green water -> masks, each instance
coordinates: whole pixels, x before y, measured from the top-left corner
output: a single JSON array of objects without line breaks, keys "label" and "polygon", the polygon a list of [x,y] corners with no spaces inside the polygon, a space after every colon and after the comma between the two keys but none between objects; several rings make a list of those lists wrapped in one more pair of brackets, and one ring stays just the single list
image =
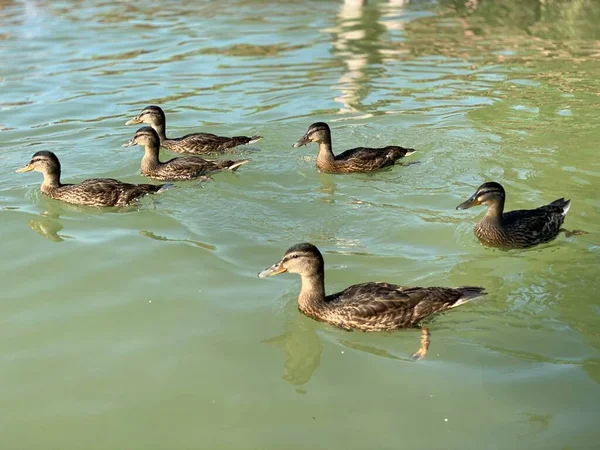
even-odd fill
[{"label": "green water", "polygon": [[[49,2],[0,0],[0,343],[1,449],[510,449],[593,449],[600,439],[599,233],[600,49],[598,2],[574,1],[567,6],[495,10],[482,0],[478,11],[426,3],[381,2],[359,9],[337,2],[159,2],[122,3],[82,1]],[[235,174],[218,174],[208,183],[187,183],[129,209],[103,211],[60,204],[39,195],[40,173],[14,174],[36,150],[55,150],[62,162],[65,182],[102,175],[139,183],[140,148],[120,148],[136,131],[123,123],[153,102],[166,109],[172,136],[199,130],[222,134],[262,134],[265,140],[236,154],[253,158]],[[255,274],[277,260],[289,245],[309,240],[325,252],[328,292],[363,280],[428,285],[482,284],[490,295],[433,320],[429,357],[417,363],[408,358],[419,346],[419,331],[379,334],[347,333],[302,316],[295,306],[300,281],[292,274],[260,280]],[[528,251],[506,252],[480,247],[471,229],[484,210],[454,211],[485,180],[501,181],[508,191],[507,208],[532,208],[564,196],[573,200],[565,227],[589,232]],[[408,160],[421,162],[372,175],[333,176],[315,171],[316,146],[291,149],[310,123],[323,120],[331,124],[335,149],[395,143],[420,149]]]}]

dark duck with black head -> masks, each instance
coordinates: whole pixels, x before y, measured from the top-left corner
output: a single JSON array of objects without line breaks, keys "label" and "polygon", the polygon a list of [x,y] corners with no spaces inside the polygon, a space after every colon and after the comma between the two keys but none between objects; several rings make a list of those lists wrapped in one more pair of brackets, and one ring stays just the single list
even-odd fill
[{"label": "dark duck with black head", "polygon": [[128,147],[136,145],[144,146],[145,151],[141,163],[141,173],[145,176],[155,179],[168,181],[189,180],[205,176],[213,172],[226,170],[230,171],[234,171],[250,160],[236,160],[238,161],[226,160],[210,161],[197,156],[190,156],[174,158],[162,163],[159,158],[160,142],[158,135],[154,129],[150,127],[141,127],[136,133],[123,147]]},{"label": "dark duck with black head", "polygon": [[126,122],[126,125],[138,124],[142,123],[149,124],[157,133],[160,139],[160,145],[168,150],[179,153],[201,154],[220,153],[224,153],[237,146],[248,144],[252,144],[263,138],[260,136],[251,136],[253,137],[242,136],[226,137],[208,133],[194,133],[176,138],[168,138],[166,134],[166,117],[164,111],[158,106],[153,105],[145,107],[138,116]]},{"label": "dark duck with black head", "polygon": [[77,184],[63,184],[60,179],[61,175],[61,166],[58,158],[52,151],[41,151],[34,154],[27,165],[15,171],[21,173],[32,171],[37,171],[42,173],[44,177],[40,190],[45,196],[71,204],[108,207],[113,206],[127,206],[146,194],[156,193],[166,189],[169,185],[135,184],[124,183],[115,179],[105,178],[88,179]]},{"label": "dark duck with black head", "polygon": [[317,158],[317,167],[321,172],[334,173],[359,173],[370,172],[378,170],[394,165],[399,159],[417,152],[414,149],[397,146],[389,146],[381,148],[374,148],[360,147],[347,150],[337,155],[333,153],[330,128],[325,122],[318,122],[311,124],[304,136],[293,145],[295,148],[303,146],[315,141],[319,146],[319,152]]},{"label": "dark duck with black head", "polygon": [[488,246],[509,249],[526,248],[551,241],[562,231],[566,231],[561,228],[570,207],[570,201],[563,198],[558,199],[548,204],[532,210],[519,210],[504,212],[505,198],[505,191],[502,185],[496,182],[486,182],[480,186],[470,198],[455,208],[460,210],[483,204],[488,208],[485,217],[474,226],[474,233],[481,243]]},{"label": "dark duck with black head", "polygon": [[[484,287],[466,286],[456,288],[440,287],[409,287],[380,282],[370,282],[353,285],[338,293],[325,295],[325,282],[324,261],[321,253],[316,246],[308,243],[300,243],[288,249],[281,260],[257,274],[262,278],[287,272],[300,274],[301,278],[301,288],[298,300],[298,308],[305,315],[319,321],[326,322],[346,330],[375,331],[391,331],[399,329],[417,327],[420,322],[431,316],[457,307],[476,297],[485,295]],[[414,356],[418,359],[424,356],[429,345],[428,332],[425,327],[423,346]]]}]

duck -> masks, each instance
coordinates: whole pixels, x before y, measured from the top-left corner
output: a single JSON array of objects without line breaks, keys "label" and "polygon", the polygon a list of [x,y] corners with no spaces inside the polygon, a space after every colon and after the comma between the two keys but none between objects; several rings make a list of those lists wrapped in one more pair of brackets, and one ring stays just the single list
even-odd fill
[{"label": "duck", "polygon": [[293,145],[294,148],[302,147],[312,142],[319,144],[319,151],[316,164],[318,170],[327,173],[362,173],[375,171],[392,166],[400,159],[416,152],[415,149],[396,146],[388,146],[381,148],[375,148],[359,147],[347,150],[335,156],[332,149],[331,133],[328,124],[322,122],[318,122],[310,125],[304,136]]},{"label": "duck", "polygon": [[160,142],[157,132],[152,128],[147,126],[138,129],[133,138],[123,145],[123,147],[130,147],[136,145],[144,146],[145,152],[141,162],[141,171],[142,175],[158,180],[166,181],[189,180],[197,178],[205,178],[210,173],[223,170],[235,171],[242,165],[250,161],[248,159],[235,161],[229,160],[210,161],[197,156],[187,156],[174,158],[162,163],[159,158]]},{"label": "duck", "polygon": [[225,153],[230,149],[242,145],[253,144],[259,141],[263,137],[257,135],[249,137],[247,136],[240,136],[226,137],[208,133],[194,133],[176,138],[168,138],[166,134],[166,116],[163,110],[159,106],[151,105],[144,108],[139,115],[132,119],[127,121],[125,125],[139,124],[142,123],[148,124],[157,132],[160,139],[160,145],[166,149],[178,153],[198,154],[198,155],[214,153]]},{"label": "duck", "polygon": [[30,162],[23,167],[16,170],[17,174],[33,171],[41,172],[44,178],[40,189],[42,194],[56,200],[62,201],[70,204],[103,207],[126,206],[136,201],[144,195],[158,193],[167,189],[172,185],[166,184],[132,184],[109,178],[100,178],[88,179],[77,184],[62,184],[61,179],[61,165],[57,155],[50,151],[38,151],[31,158]]},{"label": "duck", "polygon": [[456,210],[462,210],[484,204],[487,208],[487,214],[474,226],[474,234],[483,245],[505,249],[519,249],[528,248],[554,240],[563,229],[561,227],[570,208],[571,201],[564,198],[557,199],[550,203],[531,210],[519,210],[504,212],[505,198],[505,189],[499,182],[486,182],[480,186],[471,197],[457,206]]},{"label": "duck", "polygon": [[[260,279],[288,272],[299,274],[301,278],[301,288],[298,300],[298,309],[305,315],[315,320],[327,323],[348,331],[357,330],[366,332],[387,331],[417,327],[424,319],[460,306],[475,298],[486,294],[485,288],[477,286],[464,286],[455,288],[443,287],[412,287],[382,282],[369,282],[353,285],[339,292],[325,295],[325,285],[324,258],[316,246],[309,243],[299,243],[289,248],[280,260],[257,274]],[[429,344],[429,332],[427,328],[422,328],[422,345],[418,352],[413,355],[413,359],[420,359],[426,355]]]}]

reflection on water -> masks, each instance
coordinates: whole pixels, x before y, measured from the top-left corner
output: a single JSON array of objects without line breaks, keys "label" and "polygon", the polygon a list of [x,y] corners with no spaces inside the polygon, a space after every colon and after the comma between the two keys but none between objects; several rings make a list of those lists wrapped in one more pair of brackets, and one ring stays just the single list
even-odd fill
[{"label": "reflection on water", "polygon": [[287,315],[284,325],[284,332],[277,336],[264,340],[263,343],[269,344],[273,344],[278,347],[284,352],[285,356],[282,378],[292,384],[298,386],[306,384],[319,366],[321,362],[321,355],[323,351],[323,346],[316,331],[317,327],[309,320],[298,313]]},{"label": "reflection on water", "polygon": [[60,242],[66,239],[73,239],[72,236],[58,234],[64,227],[59,219],[59,215],[47,211],[40,214],[40,219],[33,219],[29,221],[30,228],[38,234],[53,242]]},{"label": "reflection on water", "polygon": [[[265,344],[272,344],[282,350],[285,356],[284,361],[282,378],[287,382],[298,387],[307,384],[321,363],[323,348],[323,344],[317,331],[323,327],[330,330],[333,334],[337,343],[344,348],[350,349],[389,359],[403,361],[410,361],[409,355],[402,357],[396,356],[386,349],[370,344],[358,339],[343,338],[344,335],[363,336],[368,336],[362,333],[352,333],[336,329],[328,325],[316,323],[311,319],[305,317],[298,311],[294,310],[287,314],[283,325],[284,331],[277,336],[261,341]],[[297,389],[297,393],[306,394],[306,389]],[[392,332],[387,335],[392,336]]]},{"label": "reflection on water", "polygon": [[600,5],[597,0],[555,1],[525,0],[521,1],[511,0],[493,1],[479,0],[441,0],[442,5],[451,7],[452,11],[457,13],[467,18],[470,24],[479,26],[483,24],[490,26],[526,31],[531,36],[548,39],[600,39],[600,31],[596,25],[600,20]]},{"label": "reflection on water", "polygon": [[324,195],[320,196],[320,200],[327,203],[335,203],[336,191],[336,187],[335,178],[332,177],[325,174],[320,174],[320,186],[317,191]]},{"label": "reflection on water", "polygon": [[[401,31],[404,27],[404,21],[400,18],[409,0],[398,0],[387,3],[378,3],[374,6],[366,6],[367,1],[344,1],[337,16],[337,26],[326,31],[331,33],[334,55],[342,59],[346,69],[335,87],[342,94],[334,99],[343,105],[338,112],[343,113],[362,111],[363,107],[362,101],[374,88],[372,80],[375,76],[379,77],[384,75],[386,69],[383,65],[386,57],[396,57],[399,51],[390,49],[390,32]],[[365,114],[361,118],[368,118],[372,114]]]},{"label": "reflection on water", "polygon": [[[598,397],[600,390],[600,346],[597,267],[600,249],[599,184],[600,1],[463,0],[434,2],[370,1],[359,7],[343,1],[284,2],[233,0],[229,2],[122,2],[0,0],[0,210],[1,258],[0,394],[11,411],[3,416],[2,447],[79,449],[84,440],[91,449],[202,448],[345,448],[460,448],[594,448],[597,444]],[[139,183],[139,153],[118,150],[133,132],[122,124],[150,102],[165,105],[174,136],[196,131],[265,136],[247,169],[234,176],[219,175],[201,188],[190,182],[127,210],[102,210],[65,205],[40,196],[38,180],[14,174],[36,149],[57,151],[71,181],[103,176]],[[292,244],[310,240],[326,252],[328,293],[362,281],[388,281],[411,285],[483,285],[490,294],[432,322],[432,346],[426,359],[416,364],[408,359],[418,344],[418,330],[389,334],[345,333],[300,315],[294,299],[275,311],[272,304],[297,295],[299,279],[257,280],[256,272]],[[528,252],[503,252],[481,247],[471,231],[481,212],[459,214],[453,207],[490,178],[510,187],[509,209],[529,208],[565,196],[573,200],[565,227],[589,231]],[[374,174],[339,176],[315,171],[316,150],[290,149],[292,143],[315,121],[334,122],[335,148],[400,144],[417,148],[416,164]],[[99,427],[112,430],[92,443]]]},{"label": "reflection on water", "polygon": [[163,236],[157,235],[152,232],[148,231],[140,231],[140,235],[147,237],[151,239],[160,241],[177,242],[185,242],[204,249],[211,250],[216,250],[216,247],[212,245],[203,243],[198,241],[186,239],[178,239],[170,238]]},{"label": "reflection on water", "polygon": [[340,339],[339,343],[345,347],[362,352],[368,353],[376,356],[389,359],[402,360],[406,360],[409,358],[401,358],[389,352],[388,350],[369,345],[362,343],[350,341],[351,340]]}]

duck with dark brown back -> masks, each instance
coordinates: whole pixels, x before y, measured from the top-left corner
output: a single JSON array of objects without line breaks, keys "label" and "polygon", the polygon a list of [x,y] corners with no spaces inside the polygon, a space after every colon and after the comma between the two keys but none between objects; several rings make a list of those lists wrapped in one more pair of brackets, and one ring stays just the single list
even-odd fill
[{"label": "duck with dark brown back", "polygon": [[252,144],[260,140],[262,136],[235,136],[231,137],[219,136],[214,134],[201,132],[189,134],[176,138],[168,138],[166,134],[166,116],[163,110],[159,106],[151,105],[143,109],[138,116],[126,122],[126,125],[138,124],[142,123],[149,124],[157,133],[160,139],[160,146],[173,152],[182,153],[199,154],[224,153],[233,148],[241,145]]},{"label": "duck with dark brown back", "polygon": [[304,136],[293,145],[294,148],[300,147],[315,141],[319,146],[319,152],[317,158],[317,167],[321,172],[334,173],[359,173],[370,172],[393,166],[399,159],[417,152],[414,149],[397,146],[389,146],[378,148],[359,147],[347,150],[335,156],[332,147],[331,131],[328,125],[324,121],[311,124]]},{"label": "duck with dark brown back", "polygon": [[[376,331],[390,331],[406,328],[418,327],[421,322],[431,316],[460,306],[474,298],[485,295],[485,289],[477,286],[466,286],[454,288],[442,287],[410,287],[381,282],[370,282],[353,285],[337,293],[326,295],[325,290],[324,260],[317,247],[308,243],[300,243],[288,249],[281,260],[257,274],[262,278],[287,272],[300,274],[301,280],[301,288],[298,300],[298,308],[303,314],[316,320],[329,323],[345,330]],[[415,360],[425,356],[429,345],[429,333],[427,328],[422,328],[422,346],[413,356]]]},{"label": "duck with dark brown back", "polygon": [[171,185],[135,184],[125,183],[115,179],[105,178],[88,179],[76,184],[62,184],[61,179],[61,165],[58,158],[52,151],[39,151],[33,155],[29,163],[15,172],[19,173],[35,171],[42,173],[44,177],[40,190],[45,196],[71,204],[106,207],[113,206],[125,206],[134,202],[144,195],[157,193],[166,189]]},{"label": "duck with dark brown back", "polygon": [[158,135],[154,129],[150,127],[141,127],[135,134],[123,147],[130,147],[136,145],[144,146],[144,155],[141,162],[141,173],[150,178],[167,181],[188,180],[199,178],[216,171],[235,171],[242,165],[250,161],[248,159],[235,161],[229,160],[222,160],[212,161],[206,160],[198,156],[186,156],[174,158],[162,163],[159,158],[160,142]]},{"label": "duck with dark brown back", "polygon": [[560,232],[564,231],[568,234],[580,234],[580,231],[568,232],[561,227],[570,208],[571,202],[562,198],[532,210],[517,210],[504,212],[505,198],[505,191],[502,185],[496,182],[486,182],[480,186],[470,198],[455,208],[459,210],[470,208],[479,205],[483,205],[487,207],[486,215],[474,226],[474,233],[481,243],[487,246],[508,249],[515,249],[532,247],[536,245],[549,242],[556,238]]}]

